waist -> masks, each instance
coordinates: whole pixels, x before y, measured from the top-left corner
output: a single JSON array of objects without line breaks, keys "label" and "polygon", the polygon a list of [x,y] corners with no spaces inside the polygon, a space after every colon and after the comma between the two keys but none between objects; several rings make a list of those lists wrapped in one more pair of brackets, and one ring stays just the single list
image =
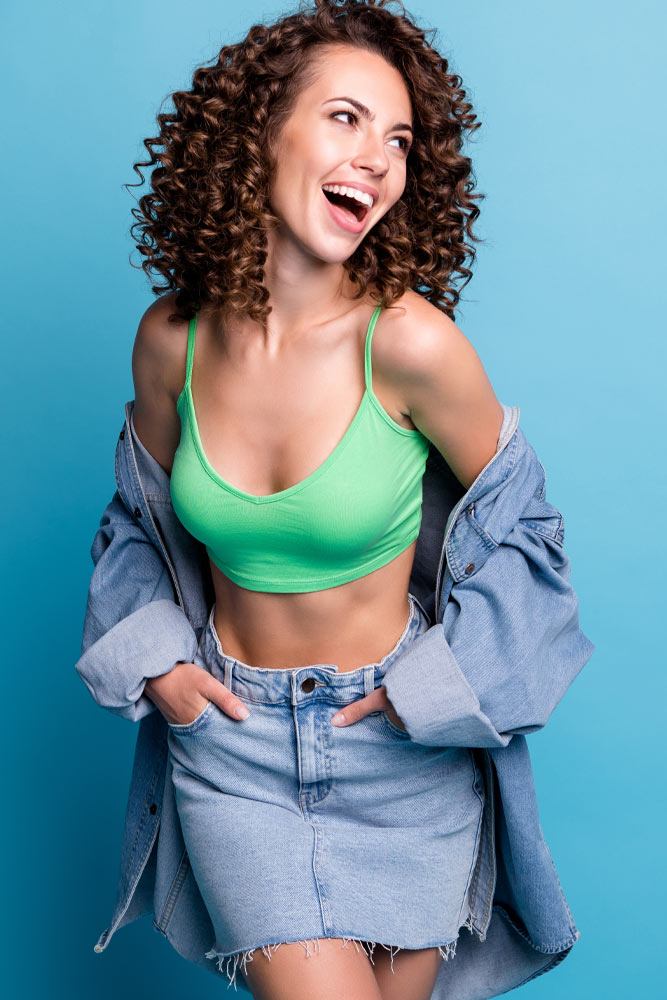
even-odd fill
[{"label": "waist", "polygon": [[376,625],[373,631],[377,637],[386,636],[378,653],[353,655],[349,663],[341,653],[340,639],[336,643],[336,652],[334,656],[327,657],[324,646],[314,644],[302,655],[282,657],[274,655],[268,656],[243,657],[230,651],[229,643],[221,638],[221,629],[215,624],[216,604],[212,606],[203,640],[205,655],[209,663],[216,662],[223,668],[225,664],[234,664],[234,668],[242,670],[249,676],[264,674],[269,675],[288,674],[315,666],[350,676],[374,667],[380,678],[393,657],[418,634],[428,629],[429,621],[423,609],[411,593],[407,593],[404,613],[398,628],[391,633]]},{"label": "waist", "polygon": [[224,654],[246,664],[275,669],[290,669],[314,663],[335,663],[342,672],[380,660],[391,648],[404,629],[411,606],[408,595],[416,541],[410,546],[388,564],[362,577],[339,586],[316,592],[268,593],[246,590],[227,578],[209,559],[216,598],[210,617]]}]

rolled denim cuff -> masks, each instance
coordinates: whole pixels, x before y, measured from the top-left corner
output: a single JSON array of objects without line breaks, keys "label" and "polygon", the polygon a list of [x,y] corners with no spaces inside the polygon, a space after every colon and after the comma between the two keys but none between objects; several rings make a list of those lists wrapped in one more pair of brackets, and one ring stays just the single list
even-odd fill
[{"label": "rolled denim cuff", "polygon": [[198,638],[182,608],[171,600],[161,599],[147,604],[122,619],[84,652],[74,666],[96,702],[101,706],[131,721],[137,721],[155,709],[155,705],[144,693],[146,679],[168,673],[177,662],[192,662],[198,647]]},{"label": "rolled denim cuff", "polygon": [[388,697],[414,742],[435,746],[497,747],[507,746],[512,736],[499,734],[488,718],[482,711],[477,697],[465,678],[444,636],[442,624],[438,623],[416,638],[406,651],[390,664],[382,680]]}]

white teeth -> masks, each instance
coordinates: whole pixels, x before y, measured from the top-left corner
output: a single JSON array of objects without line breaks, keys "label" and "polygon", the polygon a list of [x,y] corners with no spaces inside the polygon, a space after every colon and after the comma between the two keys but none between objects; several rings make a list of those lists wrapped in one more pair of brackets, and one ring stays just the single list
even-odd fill
[{"label": "white teeth", "polygon": [[373,198],[371,195],[351,187],[327,184],[323,186],[323,190],[331,191],[331,192],[348,196],[370,208],[373,204]]}]

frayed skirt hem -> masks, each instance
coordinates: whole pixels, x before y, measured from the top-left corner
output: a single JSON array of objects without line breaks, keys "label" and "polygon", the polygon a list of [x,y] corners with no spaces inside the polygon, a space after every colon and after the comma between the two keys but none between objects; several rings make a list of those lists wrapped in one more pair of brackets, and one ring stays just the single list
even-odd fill
[{"label": "frayed skirt hem", "polygon": [[[212,949],[205,953],[205,958],[216,960],[218,969],[228,979],[228,987],[233,985],[236,990],[236,977],[240,967],[242,976],[246,971],[247,965],[254,960],[254,952],[259,949],[270,961],[272,953],[282,944],[299,943],[304,948],[306,957],[311,957],[312,953],[309,949],[309,943],[313,944],[318,952],[320,938],[309,939],[299,939],[269,943],[246,950],[224,953]],[[342,947],[347,947],[351,941],[357,949],[360,945],[373,965],[373,952],[378,945],[390,952],[392,974],[393,972],[393,956],[405,948],[351,936],[338,935],[331,935],[342,939]],[[442,959],[447,961],[455,957],[459,935],[446,944],[429,946],[437,948]],[[461,926],[469,930],[471,934],[476,933],[482,942],[484,938],[473,925],[472,918],[469,914],[466,920]]]}]

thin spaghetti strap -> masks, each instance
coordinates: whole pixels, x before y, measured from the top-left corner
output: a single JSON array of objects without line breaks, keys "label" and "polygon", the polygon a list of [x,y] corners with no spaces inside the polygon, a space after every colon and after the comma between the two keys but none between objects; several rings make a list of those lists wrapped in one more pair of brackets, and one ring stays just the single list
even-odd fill
[{"label": "thin spaghetti strap", "polygon": [[189,321],[188,332],[187,353],[186,366],[185,387],[190,387],[193,362],[196,328],[198,317],[198,312]]},{"label": "thin spaghetti strap", "polygon": [[371,348],[372,338],[376,323],[382,309],[382,305],[378,305],[374,310],[368,325],[365,347],[365,374],[366,387],[372,395],[372,377]]}]

